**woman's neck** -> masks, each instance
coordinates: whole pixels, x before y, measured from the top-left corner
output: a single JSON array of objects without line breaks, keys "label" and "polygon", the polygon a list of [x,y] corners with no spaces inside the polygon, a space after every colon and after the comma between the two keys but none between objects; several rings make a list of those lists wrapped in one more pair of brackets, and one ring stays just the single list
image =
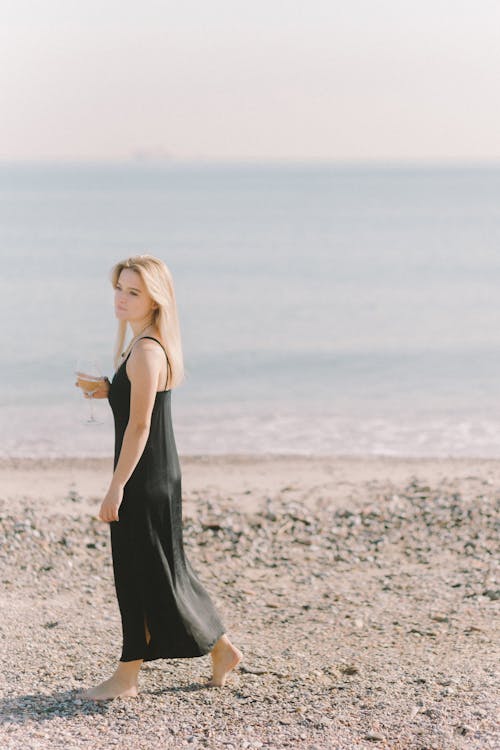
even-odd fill
[{"label": "woman's neck", "polygon": [[132,330],[134,338],[149,328],[153,327],[153,323],[147,319],[143,319],[142,321],[135,322],[128,322]]},{"label": "woman's neck", "polygon": [[[127,356],[136,340],[140,337],[147,332],[155,334],[155,328],[153,324],[149,324],[142,328],[137,329],[139,330],[135,334],[135,327],[130,323],[133,333],[134,331],[134,336],[130,341],[126,348],[121,354],[122,359]],[[151,332],[147,330],[151,328]]]}]

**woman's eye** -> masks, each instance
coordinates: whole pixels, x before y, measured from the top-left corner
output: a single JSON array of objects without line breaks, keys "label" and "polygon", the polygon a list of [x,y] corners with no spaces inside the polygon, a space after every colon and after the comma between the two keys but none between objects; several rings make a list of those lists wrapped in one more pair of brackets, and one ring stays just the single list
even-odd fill
[{"label": "woman's eye", "polygon": [[[115,288],[116,291],[122,291],[121,287],[117,285]],[[136,292],[130,292],[131,296],[138,296],[138,293]]]}]

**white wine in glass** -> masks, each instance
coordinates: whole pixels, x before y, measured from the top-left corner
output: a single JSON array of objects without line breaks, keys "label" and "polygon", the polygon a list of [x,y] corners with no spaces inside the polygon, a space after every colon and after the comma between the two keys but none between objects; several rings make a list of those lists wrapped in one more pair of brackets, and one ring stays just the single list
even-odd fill
[{"label": "white wine in glass", "polygon": [[104,378],[98,365],[96,360],[79,358],[76,363],[75,372],[77,378],[78,384],[89,398],[90,412],[90,416],[83,421],[87,424],[102,424],[102,421],[95,418],[93,410],[93,395],[98,389]]}]

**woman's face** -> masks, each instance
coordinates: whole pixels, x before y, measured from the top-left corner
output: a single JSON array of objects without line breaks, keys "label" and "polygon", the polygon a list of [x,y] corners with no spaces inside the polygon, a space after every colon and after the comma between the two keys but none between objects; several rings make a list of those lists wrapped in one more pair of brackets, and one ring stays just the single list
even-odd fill
[{"label": "woman's face", "polygon": [[115,314],[118,319],[128,321],[134,321],[139,322],[146,319],[151,315],[153,307],[155,304],[149,295],[139,273],[131,269],[122,269],[115,290]]}]

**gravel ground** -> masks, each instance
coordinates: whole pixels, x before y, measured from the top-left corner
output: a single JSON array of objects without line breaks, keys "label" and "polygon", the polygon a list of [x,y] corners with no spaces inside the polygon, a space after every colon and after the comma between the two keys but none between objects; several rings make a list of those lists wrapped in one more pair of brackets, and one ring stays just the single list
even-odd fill
[{"label": "gravel ground", "polygon": [[[201,687],[210,672],[210,658],[159,660],[145,664],[140,672],[140,697],[99,703],[77,699],[77,692],[111,675],[121,651],[121,627],[113,583],[108,526],[96,518],[98,498],[71,484],[56,503],[37,501],[36,486],[0,498],[0,560],[2,581],[0,635],[5,656],[0,695],[0,746],[2,750],[40,748],[121,748],[136,750],[159,748],[334,748],[340,750],[368,748],[432,750],[500,748],[496,667],[499,649],[494,637],[500,594],[496,573],[500,486],[486,475],[441,476],[414,462],[392,479],[370,477],[359,461],[344,462],[344,489],[300,479],[300,470],[288,483],[286,475],[269,491],[246,489],[238,498],[216,487],[186,491],[184,519],[186,553],[226,622],[230,639],[243,651],[244,658],[223,689]],[[21,485],[26,474],[20,461],[15,466]]]}]

